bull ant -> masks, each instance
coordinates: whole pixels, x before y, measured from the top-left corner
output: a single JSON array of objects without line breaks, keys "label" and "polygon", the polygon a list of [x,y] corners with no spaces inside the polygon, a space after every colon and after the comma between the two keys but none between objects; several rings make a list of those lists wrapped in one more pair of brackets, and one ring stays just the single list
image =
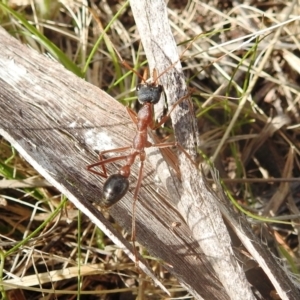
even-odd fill
[{"label": "bull ant", "polygon": [[[87,166],[87,170],[106,179],[103,188],[103,194],[99,205],[104,208],[109,208],[123,198],[129,189],[129,179],[131,168],[138,156],[140,160],[140,164],[137,181],[134,193],[133,201],[132,224],[132,239],[135,252],[136,251],[134,243],[135,239],[135,207],[142,181],[143,170],[146,157],[145,148],[153,147],[164,148],[176,146],[182,151],[191,159],[186,151],[176,142],[169,142],[153,144],[148,139],[148,129],[155,130],[165,123],[169,119],[170,115],[176,106],[189,96],[189,94],[181,98],[176,102],[168,113],[157,123],[154,121],[153,106],[158,103],[163,91],[163,86],[157,83],[159,78],[176,64],[174,63],[162,73],[158,77],[156,69],[153,70],[152,82],[146,80],[147,75],[146,71],[142,77],[124,61],[121,62],[141,78],[141,83],[137,84],[136,91],[138,100],[142,107],[137,114],[127,106],[126,109],[131,119],[137,126],[137,130],[131,146],[122,147],[99,152],[99,161]],[[125,160],[125,164],[119,169],[117,173],[108,176],[105,165],[115,162],[120,160]],[[117,153],[124,152],[129,151],[127,155],[116,156],[104,159],[104,155],[112,152]],[[93,169],[99,166],[103,171],[97,171]],[[189,45],[184,52],[188,49]]]}]

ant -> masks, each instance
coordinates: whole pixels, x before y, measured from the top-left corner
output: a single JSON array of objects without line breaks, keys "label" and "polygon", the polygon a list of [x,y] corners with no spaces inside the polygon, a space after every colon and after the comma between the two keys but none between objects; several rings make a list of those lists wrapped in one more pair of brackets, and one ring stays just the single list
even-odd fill
[{"label": "ant", "polygon": [[[159,123],[155,124],[153,113],[153,105],[158,103],[163,91],[163,86],[157,83],[158,77],[154,68],[153,75],[154,81],[150,84],[144,79],[145,75],[143,77],[142,82],[136,86],[137,97],[139,102],[142,106],[137,115],[130,108],[126,107],[126,109],[131,119],[137,125],[137,131],[131,146],[107,150],[99,153],[99,161],[93,164],[87,166],[87,170],[102,177],[107,178],[103,187],[103,195],[100,207],[109,208],[124,197],[129,188],[129,182],[130,170],[137,156],[139,156],[141,164],[139,173],[137,186],[134,195],[134,199],[136,199],[141,183],[143,167],[146,157],[145,148],[154,147],[163,148],[177,146],[177,142],[153,144],[148,141],[148,129],[155,130],[165,123],[169,118],[170,114],[178,103],[175,104],[167,115],[163,117]],[[125,160],[126,164],[115,174],[108,177],[105,165],[116,161],[119,160]],[[128,155],[118,156],[106,159],[103,159],[103,155],[112,152],[121,152],[129,150],[131,151]],[[94,167],[98,167],[102,167],[102,172],[93,170]],[[179,100],[180,102],[188,97],[186,96]]]},{"label": "ant", "polygon": [[[194,163],[189,155],[183,147],[178,142],[151,143],[148,139],[148,129],[155,130],[165,123],[170,117],[170,115],[177,105],[190,96],[191,92],[179,99],[172,107],[168,113],[157,124],[154,120],[154,105],[159,102],[163,90],[163,86],[157,83],[159,78],[177,63],[177,61],[170,66],[158,76],[156,69],[153,70],[152,81],[146,80],[147,76],[146,70],[143,76],[133,69],[122,59],[121,60],[122,64],[136,74],[142,80],[136,87],[137,99],[142,106],[137,115],[131,108],[126,107],[127,112],[133,122],[138,127],[131,146],[124,147],[107,150],[99,153],[99,161],[95,163],[91,164],[86,167],[88,171],[107,179],[103,186],[103,193],[102,198],[99,204],[101,208],[109,208],[123,198],[129,189],[129,178],[131,171],[131,167],[138,156],[140,160],[140,166],[133,199],[132,224],[132,240],[137,264],[137,258],[135,246],[135,207],[142,181],[144,162],[146,158],[145,148],[153,147],[162,148],[177,147]],[[105,165],[120,160],[125,160],[125,164],[119,169],[117,173],[108,176]],[[124,152],[129,151],[127,155],[116,156],[104,159],[104,155],[112,152],[117,153]],[[103,171],[97,171],[93,169],[99,166]],[[189,48],[192,43],[190,43],[183,53]],[[120,59],[121,57],[116,51]]]},{"label": "ant", "polygon": [[[159,102],[163,90],[163,86],[157,83],[158,79],[164,72],[158,77],[156,69],[153,69],[153,82],[149,82],[145,79],[147,76],[147,72],[144,73],[141,83],[138,84],[136,88],[137,97],[139,102],[142,106],[137,114],[128,107],[126,109],[131,119],[137,125],[137,131],[131,146],[124,147],[107,150],[99,153],[99,161],[93,164],[87,166],[87,170],[106,179],[106,180],[103,186],[103,193],[101,201],[99,205],[104,208],[109,208],[123,198],[129,189],[129,179],[131,167],[138,156],[140,160],[140,167],[138,175],[137,184],[134,193],[133,214],[132,237],[135,233],[134,215],[135,205],[141,185],[144,162],[146,158],[145,148],[153,147],[162,148],[177,146],[185,153],[188,155],[186,151],[176,142],[152,144],[148,139],[148,129],[155,130],[165,123],[169,118],[172,112],[177,105],[189,96],[189,94],[178,100],[173,106],[167,115],[162,118],[159,123],[154,123],[153,106]],[[105,165],[119,160],[125,160],[125,165],[122,166],[117,173],[108,176]],[[105,159],[104,160],[103,155],[113,152],[118,153],[130,150],[129,154]],[[94,170],[92,169],[96,167],[102,167],[102,172]]]}]

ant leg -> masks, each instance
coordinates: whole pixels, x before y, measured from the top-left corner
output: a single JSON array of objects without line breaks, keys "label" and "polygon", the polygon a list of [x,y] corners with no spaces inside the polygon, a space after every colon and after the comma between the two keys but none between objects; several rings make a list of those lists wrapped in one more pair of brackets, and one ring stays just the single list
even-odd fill
[{"label": "ant leg", "polygon": [[132,214],[132,233],[131,237],[134,253],[136,261],[135,262],[136,266],[138,266],[138,256],[135,243],[136,229],[136,220],[135,222],[136,216],[136,204],[138,197],[139,191],[141,186],[143,173],[144,163],[145,157],[147,156],[141,154],[140,159],[140,167],[138,175],[137,184],[134,193],[133,203]]},{"label": "ant leg", "polygon": [[200,37],[200,36],[204,34],[203,33],[199,33],[201,34],[196,35],[189,43],[182,53],[180,55],[178,60],[177,60],[173,63],[166,69],[157,77],[156,78],[155,83],[156,81],[156,80],[167,72],[172,68],[179,62],[180,62],[185,52],[190,48],[194,41]]},{"label": "ant leg", "polygon": [[[114,152],[123,152],[128,150],[132,147],[130,146],[126,147],[119,148],[103,151],[99,153],[99,161],[86,167],[88,171],[92,173],[100,176],[104,178],[108,178],[107,173],[105,166],[106,164],[114,162],[119,160],[123,160],[127,158],[127,155],[120,156],[104,159],[103,160],[103,155],[107,153]],[[102,167],[102,172],[96,171],[92,169],[95,167]]]},{"label": "ant leg", "polygon": [[137,124],[138,122],[137,116],[136,112],[135,112],[131,109],[128,107],[126,107],[126,110],[127,112],[134,124]]},{"label": "ant leg", "polygon": [[168,148],[176,146],[181,152],[185,154],[185,155],[196,168],[198,168],[198,167],[189,154],[182,146],[182,145],[177,142],[168,142],[170,143],[165,143],[153,144],[149,147],[166,148]]},{"label": "ant leg", "polygon": [[191,95],[193,91],[190,91],[188,94],[182,97],[175,102],[170,110],[167,115],[164,116],[158,123],[151,127],[152,130],[156,130],[157,129],[162,125],[169,119],[171,114],[177,105],[178,105],[186,99]]},{"label": "ant leg", "polygon": [[128,146],[124,147],[117,148],[106,150],[99,152],[99,158],[101,161],[101,157],[106,154],[109,153],[113,152],[116,153],[123,152],[128,150],[131,149],[131,146]]}]

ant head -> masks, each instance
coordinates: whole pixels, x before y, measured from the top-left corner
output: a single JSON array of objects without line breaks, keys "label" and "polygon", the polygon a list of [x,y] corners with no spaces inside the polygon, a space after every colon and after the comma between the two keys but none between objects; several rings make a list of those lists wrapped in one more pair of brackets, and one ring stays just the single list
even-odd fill
[{"label": "ant head", "polygon": [[139,83],[136,88],[138,100],[141,104],[147,103],[156,104],[158,103],[162,93],[163,89],[162,85],[153,85],[153,83]]},{"label": "ant head", "polygon": [[149,79],[151,80],[147,80],[147,69],[145,69],[142,79],[141,83],[137,85],[136,89],[138,100],[141,104],[147,103],[156,104],[158,103],[161,96],[161,94],[163,90],[163,86],[158,84],[157,83],[158,78],[156,69],[153,70],[153,74],[152,78]]}]

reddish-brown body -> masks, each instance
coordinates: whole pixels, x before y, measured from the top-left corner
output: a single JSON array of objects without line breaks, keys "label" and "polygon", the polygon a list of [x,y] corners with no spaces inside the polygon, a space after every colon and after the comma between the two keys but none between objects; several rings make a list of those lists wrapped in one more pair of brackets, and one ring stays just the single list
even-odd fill
[{"label": "reddish-brown body", "polygon": [[[129,188],[129,179],[131,168],[137,156],[140,158],[140,165],[136,187],[134,192],[133,203],[132,238],[134,244],[135,230],[135,203],[137,200],[139,191],[141,186],[144,163],[146,157],[145,148],[153,146],[159,148],[171,147],[177,145],[176,142],[169,143],[153,144],[148,141],[148,128],[153,130],[165,123],[175,106],[174,105],[167,116],[163,117],[161,121],[156,124],[153,119],[153,105],[159,101],[163,89],[161,85],[156,84],[157,78],[156,76],[153,83],[147,83],[143,78],[143,83],[139,84],[136,89],[139,103],[140,102],[143,106],[137,114],[127,107],[127,111],[130,117],[137,127],[137,130],[132,142],[132,146],[123,147],[104,151],[99,153],[99,162],[87,166],[87,169],[91,172],[108,179],[104,182],[102,200],[98,204],[103,207],[110,207],[124,197]],[[125,164],[121,167],[117,173],[108,177],[105,166],[106,164],[114,162],[120,160],[125,160]],[[118,153],[128,151],[130,152],[126,155],[117,156],[104,159],[103,156],[108,153],[114,152]],[[94,167],[102,167],[102,172],[93,170]],[[182,101],[185,97],[184,97],[178,101]]]},{"label": "reddish-brown body", "polygon": [[[137,115],[131,109],[127,108],[127,111],[132,120],[137,125],[137,130],[132,142],[131,146],[104,151],[99,154],[99,162],[91,165],[87,166],[88,171],[101,176],[107,179],[103,187],[103,196],[100,205],[105,207],[109,207],[121,199],[126,193],[129,187],[129,182],[128,178],[130,175],[131,168],[137,156],[139,157],[141,163],[137,186],[135,190],[135,200],[136,198],[141,184],[143,165],[146,158],[145,147],[150,147],[153,145],[148,140],[148,129],[155,129],[155,123],[153,119],[153,105],[158,102],[162,92],[162,86],[155,83],[149,84],[146,82],[137,86],[138,99],[142,106]],[[119,169],[118,173],[114,174],[109,177],[107,175],[105,165],[112,162],[117,161],[118,160],[125,160],[125,164]],[[103,159],[104,154],[112,152],[122,152],[127,150],[131,151],[126,155],[113,157],[111,158]],[[102,172],[93,170],[94,167],[102,167]]]},{"label": "reddish-brown body", "polygon": [[[138,156],[140,157],[140,161],[145,161],[146,155],[144,149],[146,147],[150,147],[152,144],[148,140],[148,132],[147,134],[148,127],[153,128],[153,105],[149,103],[145,103],[138,113],[136,123],[137,127],[137,131],[132,143],[131,150],[126,159],[126,164],[119,170],[119,174],[129,178],[130,173],[130,169],[136,158]],[[131,112],[129,112],[129,113],[131,117]]]}]

